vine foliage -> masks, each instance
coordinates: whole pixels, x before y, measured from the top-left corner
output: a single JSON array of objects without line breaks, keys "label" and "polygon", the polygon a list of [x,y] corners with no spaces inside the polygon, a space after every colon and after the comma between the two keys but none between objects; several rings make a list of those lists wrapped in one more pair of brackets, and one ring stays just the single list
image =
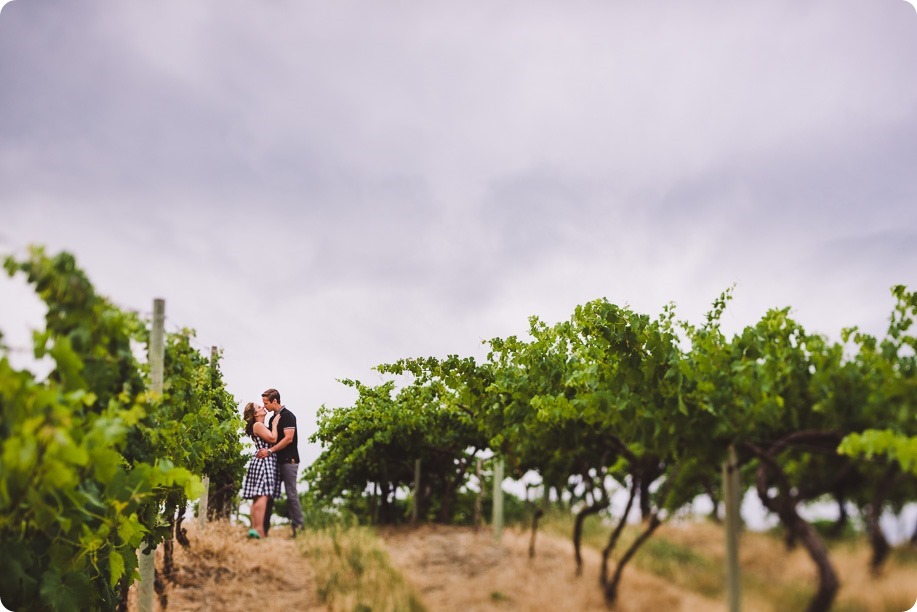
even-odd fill
[{"label": "vine foliage", "polygon": [[150,324],[138,315],[121,309],[97,292],[69,253],[50,256],[35,246],[23,261],[7,256],[3,265],[9,276],[23,274],[47,308],[44,330],[34,331],[34,356],[51,364],[50,372],[43,378],[11,364],[7,348],[0,346],[0,543],[0,598],[7,608],[21,610],[114,609],[137,576],[138,550],[171,539],[176,507],[202,493],[200,474],[238,475],[242,454],[239,420],[232,397],[224,389],[217,365],[191,349],[189,329],[168,336],[164,394],[150,393],[148,362],[141,358],[150,338]]}]

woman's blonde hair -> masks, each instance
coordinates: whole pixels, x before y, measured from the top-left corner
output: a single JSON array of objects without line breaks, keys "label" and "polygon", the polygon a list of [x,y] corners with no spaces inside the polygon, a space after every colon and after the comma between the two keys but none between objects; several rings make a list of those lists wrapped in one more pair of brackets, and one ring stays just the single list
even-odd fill
[{"label": "woman's blonde hair", "polygon": [[245,407],[243,413],[243,418],[246,422],[246,426],[245,430],[247,435],[253,438],[253,428],[255,421],[255,402],[249,402]]}]

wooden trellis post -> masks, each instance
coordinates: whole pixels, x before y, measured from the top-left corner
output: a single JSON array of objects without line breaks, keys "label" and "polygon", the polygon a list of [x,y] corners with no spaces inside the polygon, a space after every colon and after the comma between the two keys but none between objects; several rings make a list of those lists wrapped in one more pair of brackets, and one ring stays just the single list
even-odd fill
[{"label": "wooden trellis post", "polygon": [[493,536],[495,541],[499,542],[501,538],[502,534],[504,519],[504,511],[502,482],[504,478],[504,461],[502,457],[495,457],[494,463],[493,506],[492,516]]},{"label": "wooden trellis post", "polygon": [[[156,298],[153,304],[153,320],[151,333],[149,358],[150,362],[151,392],[157,396],[162,394],[163,390],[164,364],[164,334],[165,300]],[[155,547],[146,554],[141,551],[139,559],[138,608],[140,612],[152,612],[153,607],[155,572]]]},{"label": "wooden trellis post", "polygon": [[739,531],[741,519],[740,514],[740,492],[739,469],[734,446],[730,446],[728,458],[723,465],[723,494],[725,503],[726,565],[728,608],[731,612],[739,612],[741,605],[741,589],[738,550]]}]

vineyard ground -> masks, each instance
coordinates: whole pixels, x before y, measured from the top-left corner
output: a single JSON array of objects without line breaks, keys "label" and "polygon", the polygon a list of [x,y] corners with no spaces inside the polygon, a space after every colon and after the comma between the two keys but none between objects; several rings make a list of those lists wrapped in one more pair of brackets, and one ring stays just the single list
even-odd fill
[{"label": "vineyard ground", "polygon": [[[584,575],[578,579],[574,573],[571,542],[552,534],[538,533],[536,558],[528,558],[528,534],[513,528],[505,530],[499,544],[495,544],[490,530],[455,526],[426,525],[414,528],[385,528],[379,533],[391,560],[431,612],[502,610],[546,611],[551,610],[606,610],[597,581],[600,554],[584,547]],[[208,526],[202,533],[189,523],[190,549],[175,547],[176,581],[167,591],[167,611],[249,611],[262,608],[296,610],[326,610],[316,595],[311,565],[292,541],[288,527],[276,527],[268,540],[256,541],[245,539],[245,527],[223,523]],[[723,605],[679,588],[649,573],[630,567],[622,589],[622,602],[616,609],[621,612],[657,609],[672,610],[723,610]],[[278,556],[291,560],[283,570],[272,570]],[[157,568],[161,568],[163,551],[158,549]],[[132,592],[130,612],[137,611]],[[155,610],[162,610],[157,600]]]},{"label": "vineyard ground", "polygon": [[[576,577],[572,541],[543,532],[537,535],[535,558],[529,558],[529,533],[516,529],[506,529],[497,545],[490,529],[432,525],[409,529],[388,529],[380,531],[390,556],[430,610],[436,612],[501,610],[514,611],[567,611],[606,610],[598,580],[601,556],[598,551],[584,546],[582,553],[584,563],[582,577]],[[725,605],[677,587],[658,577],[631,567],[627,568],[616,612],[635,612],[649,610],[683,611],[698,610],[710,611],[725,610]]]},{"label": "vineyard ground", "polygon": [[[528,558],[529,532],[508,527],[497,545],[489,528],[425,525],[414,528],[406,527],[379,529],[379,537],[390,559],[430,612],[477,611],[606,610],[598,582],[601,555],[594,546],[583,546],[583,576],[575,576],[572,544],[568,538],[548,530],[538,532],[535,559]],[[249,610],[256,609],[325,610],[316,593],[316,582],[310,561],[290,537],[289,527],[275,527],[269,540],[247,540],[245,527],[219,522],[199,532],[193,524],[188,526],[191,548],[175,547],[176,578],[168,593],[168,610]],[[843,583],[837,610],[906,610],[917,594],[914,560],[892,563],[881,578],[872,579],[865,570],[866,550],[859,546],[832,552]],[[770,595],[758,589],[745,591],[743,609],[754,612],[780,609],[771,598],[782,587],[781,581],[796,583],[806,592],[814,577],[802,551],[787,552],[777,538],[749,534],[743,540],[743,572],[754,573],[774,586]],[[616,612],[634,612],[646,610],[714,611],[727,609],[722,598],[705,596],[684,586],[684,581],[661,576],[631,564],[625,571]],[[721,538],[715,525],[701,524],[687,527],[666,526],[658,535],[670,542],[687,545],[705,557],[718,558]],[[807,599],[802,592],[797,603],[803,607]],[[279,567],[277,557],[289,560]]]},{"label": "vineyard ground", "polygon": [[[271,537],[263,540],[253,540],[246,537],[247,527],[220,522],[210,524],[200,531],[194,521],[188,521],[187,528],[190,546],[186,549],[176,544],[174,549],[175,581],[166,589],[167,611],[207,612],[220,610],[224,612],[262,610],[317,611],[326,609],[319,601],[314,588],[311,566],[292,539],[289,526],[276,527],[271,530]],[[131,587],[128,612],[137,612],[135,587]],[[157,550],[156,572],[162,571],[163,556],[161,545]],[[153,609],[160,612],[164,609],[157,598]],[[278,559],[288,560],[285,564]]]}]

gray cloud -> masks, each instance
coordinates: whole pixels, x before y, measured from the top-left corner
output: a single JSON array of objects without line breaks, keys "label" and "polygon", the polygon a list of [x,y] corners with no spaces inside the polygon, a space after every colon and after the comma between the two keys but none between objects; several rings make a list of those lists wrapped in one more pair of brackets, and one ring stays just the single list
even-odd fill
[{"label": "gray cloud", "polygon": [[829,334],[859,321],[881,332],[890,284],[915,284],[917,215],[917,12],[902,0],[779,1],[746,5],[707,0],[689,3],[493,2],[376,5],[169,1],[152,4],[15,0],[0,12],[0,246],[12,252],[33,241],[73,251],[102,291],[131,308],[146,309],[153,296],[167,297],[170,319],[199,329],[201,343],[225,345],[230,383],[242,400],[273,384],[305,408],[345,400],[334,376],[363,377],[369,365],[413,354],[479,351],[481,338],[525,332],[527,315],[565,319],[575,304],[601,296],[654,313],[673,299],[684,317],[698,317],[724,288],[739,283],[728,323],[746,325],[772,306],[793,305],[800,320]]}]

